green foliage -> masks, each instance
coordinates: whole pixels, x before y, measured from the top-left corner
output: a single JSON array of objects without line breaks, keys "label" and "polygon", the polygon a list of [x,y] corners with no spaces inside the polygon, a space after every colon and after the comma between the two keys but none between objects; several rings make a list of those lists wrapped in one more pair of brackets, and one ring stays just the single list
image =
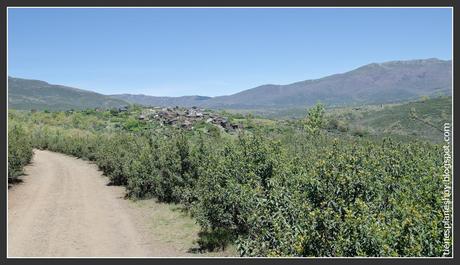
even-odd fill
[{"label": "green foliage", "polygon": [[346,132],[349,130],[348,126],[345,121],[340,120],[335,118],[331,118],[333,119],[328,120],[326,128],[329,130],[337,130],[341,132]]},{"label": "green foliage", "polygon": [[355,127],[369,128],[368,134],[380,138],[389,137],[401,139],[407,138],[410,141],[416,139],[430,141],[436,143],[443,143],[443,138],[442,129],[444,123],[452,123],[452,97],[448,96],[442,96],[440,97],[427,97],[422,100],[397,104],[369,105],[358,107],[348,107],[333,109],[329,110],[326,114],[327,118],[331,120],[334,119],[348,124],[349,131],[352,135]]},{"label": "green foliage", "polygon": [[30,139],[30,135],[21,124],[18,124],[14,122],[10,122],[8,125],[8,181],[15,181],[18,176],[23,173],[23,167],[31,161],[33,153],[32,146]]},{"label": "green foliage", "polygon": [[[256,201],[258,206],[253,208],[253,219],[248,226],[250,230],[239,238],[239,248],[243,255],[259,256],[440,256],[441,252],[442,229],[441,225],[442,213],[439,194],[442,189],[440,161],[442,156],[439,149],[416,143],[407,145],[403,145],[389,141],[377,144],[363,142],[358,145],[336,140],[330,145],[324,148],[322,153],[317,156],[311,167],[286,163],[279,169],[280,175],[272,182],[273,187],[270,194]],[[421,182],[426,183],[421,190],[412,188]],[[430,176],[436,176],[429,184]]]},{"label": "green foliage", "polygon": [[[149,129],[144,127],[122,126],[117,130],[110,126],[114,117],[101,114],[96,118],[102,125],[94,127],[90,118],[97,114],[81,115],[77,113],[68,115],[38,113],[12,116],[10,142],[17,151],[30,138],[34,147],[65,153],[95,161],[113,184],[126,186],[128,196],[132,198],[156,198],[160,201],[183,204],[195,218],[202,228],[201,237],[198,242],[203,250],[223,249],[228,243],[235,243],[242,256],[441,256],[443,239],[442,214],[442,146],[421,141],[401,142],[390,139],[376,140],[343,134],[339,137],[318,131],[327,125],[339,129],[341,123],[332,121],[326,125],[322,106],[318,105],[309,111],[307,124],[290,123],[282,130],[269,130],[262,125],[249,132],[245,130],[235,137],[228,137],[225,133],[213,134],[169,128]],[[115,117],[117,124],[135,124],[127,115]],[[28,132],[12,124],[27,124]],[[20,160],[10,165],[24,165],[28,160]],[[30,157],[26,155],[14,155],[13,157]],[[304,124],[309,131],[302,130]]]},{"label": "green foliage", "polygon": [[316,134],[318,133],[320,129],[322,129],[325,123],[324,116],[325,111],[324,107],[321,103],[317,103],[317,104],[308,110],[308,115],[307,115],[304,127],[307,132],[311,134]]},{"label": "green foliage", "polygon": [[115,108],[111,108],[110,110],[110,114],[113,116],[117,116],[118,114],[118,110]]},{"label": "green foliage", "polygon": [[141,125],[139,121],[133,118],[128,118],[124,124],[124,129],[130,131],[139,131]]},{"label": "green foliage", "polygon": [[235,238],[229,230],[217,228],[211,231],[204,230],[199,232],[199,238],[197,242],[199,244],[201,251],[215,251],[220,250],[224,251],[228,243],[229,242],[235,239]]},{"label": "green foliage", "polygon": [[358,125],[353,128],[352,133],[355,137],[356,136],[362,137],[368,135],[368,132],[363,126],[359,125]]}]

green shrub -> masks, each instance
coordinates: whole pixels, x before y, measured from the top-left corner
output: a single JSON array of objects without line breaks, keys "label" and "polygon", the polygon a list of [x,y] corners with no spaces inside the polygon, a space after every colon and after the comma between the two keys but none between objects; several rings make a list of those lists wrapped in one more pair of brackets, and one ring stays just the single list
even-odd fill
[{"label": "green shrub", "polygon": [[[164,128],[148,129],[140,126],[115,128],[113,118],[105,114],[100,116],[102,126],[93,126],[89,119],[95,114],[65,116],[58,113],[35,113],[28,116],[13,114],[9,129],[9,172],[16,174],[30,161],[32,147],[60,152],[95,161],[114,185],[126,185],[127,194],[133,198],[156,198],[161,201],[184,204],[202,228],[198,242],[203,250],[223,249],[228,243],[235,243],[242,256],[441,256],[443,248],[442,175],[442,146],[418,141],[402,142],[389,139],[375,140],[343,134],[336,139],[320,130],[325,124],[320,106],[310,111],[306,132],[301,123],[293,122],[284,130],[268,130],[256,127],[235,137],[222,133],[209,134]],[[127,114],[117,116],[116,124],[134,124]],[[328,124],[340,129],[340,122]],[[358,136],[365,136],[365,132],[353,132]]]},{"label": "green shrub", "polygon": [[28,164],[31,160],[33,155],[32,145],[30,141],[30,135],[28,131],[21,125],[10,121],[8,125],[8,179],[10,182],[16,180],[18,176],[23,173],[23,167]]}]

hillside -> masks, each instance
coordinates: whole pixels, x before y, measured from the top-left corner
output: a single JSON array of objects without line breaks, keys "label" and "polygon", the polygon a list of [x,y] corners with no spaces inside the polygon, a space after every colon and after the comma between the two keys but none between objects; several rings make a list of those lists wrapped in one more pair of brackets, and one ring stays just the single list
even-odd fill
[{"label": "hillside", "polygon": [[369,64],[345,73],[337,74],[314,80],[308,80],[285,85],[277,85],[269,84],[250,89],[231,95],[211,98],[197,97],[162,98],[143,95],[139,96],[126,94],[122,95],[116,95],[117,98],[140,104],[169,106],[178,105],[190,106],[194,105],[203,107],[225,109],[259,109],[282,108],[293,108],[310,106],[320,101],[330,106],[336,106],[354,104],[388,103],[415,99],[423,95],[450,95],[452,82],[451,60],[425,59],[423,60],[395,61]]},{"label": "hillside", "polygon": [[413,139],[417,138],[435,142],[442,142],[443,138],[442,130],[443,124],[452,122],[452,97],[447,96],[427,99],[422,99],[411,102],[399,104],[375,105],[362,106],[357,108],[350,107],[337,109],[329,111],[328,116],[342,123],[342,126],[346,126],[351,133],[355,133],[357,131],[361,131],[376,136],[386,136],[390,135]]},{"label": "hillside", "polygon": [[210,104],[214,106],[220,105],[238,108],[251,106],[282,107],[310,106],[318,101],[323,102],[327,105],[362,104],[392,102],[416,98],[422,95],[431,95],[437,93],[450,94],[452,73],[451,62],[434,59],[426,60],[395,61],[378,64],[373,63],[342,74],[338,74],[314,80],[309,80],[286,85],[265,85],[225,97],[212,98]]},{"label": "hillside", "polygon": [[129,104],[126,101],[119,99],[112,98],[108,96],[90,91],[59,85],[55,85],[42,81],[8,77],[8,100],[9,108],[14,109],[58,110],[81,109],[101,107],[102,108],[118,107]]}]

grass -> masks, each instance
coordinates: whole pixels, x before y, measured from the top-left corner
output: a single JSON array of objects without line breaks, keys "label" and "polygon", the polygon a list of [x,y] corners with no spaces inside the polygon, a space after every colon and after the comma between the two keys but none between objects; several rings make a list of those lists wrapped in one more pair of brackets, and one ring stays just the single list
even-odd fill
[{"label": "grass", "polygon": [[181,252],[189,255],[212,256],[218,257],[227,256],[239,256],[234,246],[230,246],[223,251],[208,252],[202,253],[197,252],[199,247],[197,241],[199,238],[200,227],[188,213],[184,209],[181,205],[175,204],[169,204],[156,202],[153,198],[146,200],[138,200],[133,202],[137,207],[141,208],[144,212],[148,213],[148,217],[150,221],[149,225],[149,229],[158,241],[172,245]]}]

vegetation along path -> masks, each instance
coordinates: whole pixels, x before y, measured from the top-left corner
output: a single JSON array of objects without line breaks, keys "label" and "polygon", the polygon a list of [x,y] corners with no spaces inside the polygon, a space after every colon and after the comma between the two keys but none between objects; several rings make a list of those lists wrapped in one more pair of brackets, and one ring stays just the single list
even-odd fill
[{"label": "vegetation along path", "polygon": [[[109,186],[107,178],[103,176],[94,164],[65,155],[46,151],[35,150],[35,154],[31,165],[26,167],[23,182],[10,188],[8,194],[8,255],[12,257],[35,256],[60,256],[65,257],[90,256],[113,257],[138,256],[176,256],[193,255],[186,251],[192,247],[181,241],[190,236],[181,233],[196,233],[192,228],[194,224],[192,220],[178,224],[176,219],[186,218],[179,213],[172,211],[169,206],[156,203],[136,202],[124,199],[124,187]],[[171,225],[168,227],[152,229],[155,223]],[[150,213],[156,213],[157,221]],[[181,225],[189,229],[181,229]],[[165,236],[164,231],[170,233]],[[186,242],[192,244],[193,240]]]}]

